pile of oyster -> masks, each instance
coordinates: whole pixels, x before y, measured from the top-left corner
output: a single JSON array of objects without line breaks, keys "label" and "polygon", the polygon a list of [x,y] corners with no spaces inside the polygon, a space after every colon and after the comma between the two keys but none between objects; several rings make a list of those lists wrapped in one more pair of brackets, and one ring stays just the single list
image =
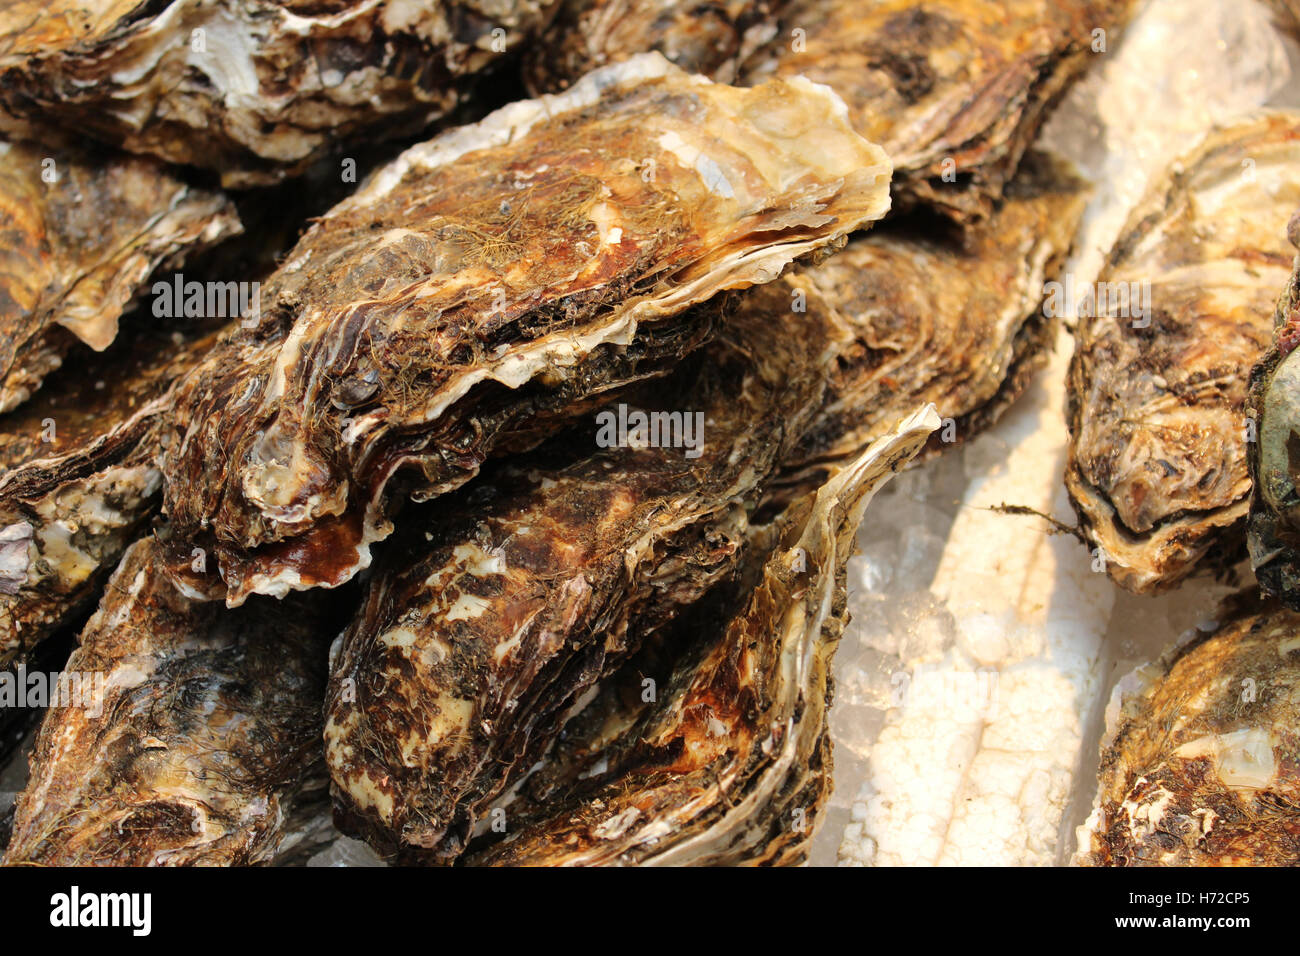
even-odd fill
[{"label": "pile of oyster", "polygon": [[[1065,269],[1094,186],[1035,138],[1063,97],[1119,43],[1137,0],[420,0],[0,1],[0,792],[5,864],[286,865],[338,854],[346,837],[388,862],[443,865],[790,864],[805,861],[832,794],[833,657],[849,622],[845,571],[871,497],[894,475],[971,441],[1013,405],[1046,363],[1064,316],[1072,319],[1067,482],[1082,539],[1118,585],[1141,593],[1170,589],[1198,570],[1228,568],[1247,544],[1265,590],[1300,609],[1300,378],[1286,371],[1300,334],[1300,271],[1292,278],[1287,220],[1300,201],[1300,114],[1271,110],[1205,132],[1136,207],[1082,305]],[[1299,862],[1300,746],[1291,685],[1300,680],[1300,616],[1244,595],[1220,631],[1168,655],[1107,745],[1088,863]],[[1262,688],[1243,710],[1232,683],[1257,678]]]}]

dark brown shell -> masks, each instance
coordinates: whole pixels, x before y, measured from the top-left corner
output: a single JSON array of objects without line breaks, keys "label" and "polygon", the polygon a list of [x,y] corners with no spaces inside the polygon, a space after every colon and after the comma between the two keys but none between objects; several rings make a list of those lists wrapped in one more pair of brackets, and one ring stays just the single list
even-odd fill
[{"label": "dark brown shell", "polygon": [[131,541],[144,532],[161,503],[161,424],[171,411],[171,387],[183,373],[194,367],[215,341],[214,333],[170,331],[134,326],[105,353],[61,371],[31,401],[0,419],[0,668],[18,659],[92,603],[99,587]]},{"label": "dark brown shell", "polygon": [[[389,534],[386,498],[390,479],[416,498],[431,498],[464,484],[495,449],[527,447],[611,387],[662,373],[708,334],[688,309],[721,291],[770,281],[793,259],[827,247],[886,212],[888,165],[881,151],[852,132],[833,93],[798,79],[740,91],[687,76],[653,53],[588,76],[561,96],[512,104],[483,121],[414,147],[314,225],[262,291],[262,324],[230,337],[183,387],[166,464],[166,503],[177,574],[190,588],[236,604],[249,594],[339,584],[368,564],[371,544]],[[212,553],[222,577],[196,581],[184,572],[194,546]]]},{"label": "dark brown shell", "polygon": [[752,83],[774,76],[801,76],[833,87],[848,103],[853,124],[868,139],[882,144],[896,165],[894,188],[899,207],[921,204],[965,224],[989,215],[1051,105],[1099,54],[1092,53],[1093,30],[1104,30],[1111,45],[1137,5],[1131,0],[807,0],[796,0],[783,9],[779,34],[742,67],[741,82]]},{"label": "dark brown shell", "polygon": [[1300,615],[1244,597],[1214,632],[1198,636],[1151,665],[1144,684],[1124,701],[1116,734],[1103,750],[1097,807],[1081,835],[1080,863],[1103,866],[1300,866]]},{"label": "dark brown shell", "polygon": [[30,783],[17,802],[12,839],[3,862],[61,865],[243,865],[270,861],[278,848],[295,798],[321,769],[321,703],[331,620],[319,603],[297,595],[285,601],[256,601],[233,613],[212,602],[194,603],[180,595],[160,570],[154,541],[147,539],[132,545],[107,587],[103,603],[88,624],[64,672],[103,677],[103,695],[98,704],[50,708],[32,754]]},{"label": "dark brown shell", "polygon": [[1099,280],[1099,289],[1149,285],[1149,323],[1132,308],[1099,308],[1079,321],[1069,378],[1068,419],[1071,435],[1066,485],[1090,544],[1103,550],[1109,575],[1128,590],[1144,593],[1170,588],[1195,570],[1209,552],[1231,553],[1241,547],[1251,485],[1247,467],[1248,432],[1245,411],[1249,371],[1269,347],[1274,304],[1289,275],[1292,256],[1286,237],[1287,219],[1300,202],[1300,187],[1293,172],[1300,161],[1300,114],[1261,114],[1214,131],[1153,186],[1120,235]]},{"label": "dark brown shell", "polygon": [[[90,348],[103,351],[115,338],[120,317],[159,265],[179,266],[188,255],[241,231],[233,205],[222,194],[192,187],[172,176],[156,161],[104,152],[90,152],[26,143],[0,143],[0,158],[6,173],[0,180],[0,412],[9,411],[30,397],[42,380],[69,356]],[[43,174],[56,176],[55,182],[44,182]]]},{"label": "dark brown shell", "polygon": [[991,220],[972,226],[963,239],[937,234],[932,221],[892,220],[851,241],[844,251],[813,267],[801,268],[788,279],[791,294],[803,293],[808,310],[825,314],[837,333],[827,403],[785,468],[784,482],[806,490],[825,480],[828,470],[854,457],[912,408],[931,402],[951,424],[931,438],[931,453],[967,440],[992,423],[1022,392],[1045,362],[1059,324],[1044,308],[1044,282],[1058,280],[1089,193],[1075,174],[1049,156],[1031,153]]},{"label": "dark brown shell", "polygon": [[[761,570],[738,612],[707,640],[702,659],[678,670],[651,710],[599,751],[605,759],[589,765],[587,778],[541,811],[546,818],[513,829],[508,822],[503,841],[471,858],[476,865],[782,865],[802,861],[830,789],[830,743],[827,731],[831,659],[846,623],[845,569],[864,510],[874,491],[922,448],[939,421],[932,408],[910,417],[848,465],[814,495],[802,499],[779,519],[766,546],[754,549]],[[587,723],[609,736],[612,727],[599,720]]]},{"label": "dark brown shell", "polygon": [[637,53],[656,51],[681,68],[726,83],[733,82],[739,61],[776,30],[774,15],[787,0],[724,0],[702,4],[697,0],[562,0],[556,17],[537,42],[525,51],[524,76],[529,89],[534,95],[564,89],[590,70],[624,60]]},{"label": "dark brown shell", "polygon": [[340,824],[386,852],[423,848],[443,857],[459,854],[483,809],[541,757],[584,692],[735,567],[746,534],[748,514],[778,462],[822,402],[829,330],[816,320],[788,313],[788,299],[725,324],[698,371],[646,389],[633,409],[689,416],[704,428],[700,447],[594,446],[598,425],[589,421],[538,459],[502,466],[459,495],[434,503],[432,521],[403,517],[411,531],[396,538],[374,571],[363,612],[348,628],[332,671],[326,740]]},{"label": "dark brown shell", "polygon": [[178,0],[145,5],[137,0],[3,0],[0,4],[0,103],[15,116],[72,128],[128,150],[216,170],[230,188],[266,184],[301,169],[328,150],[367,139],[410,134],[451,111],[469,85],[466,79],[498,62],[546,23],[555,0],[432,0],[410,4],[399,0],[229,0]]}]

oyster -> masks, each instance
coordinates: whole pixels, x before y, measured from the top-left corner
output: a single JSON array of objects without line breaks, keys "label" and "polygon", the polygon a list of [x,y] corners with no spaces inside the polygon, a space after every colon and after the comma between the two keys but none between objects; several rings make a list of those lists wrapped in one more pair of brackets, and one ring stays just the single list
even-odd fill
[{"label": "oyster", "polygon": [[1103,747],[1097,807],[1080,832],[1079,863],[1097,866],[1296,866],[1300,857],[1300,615],[1243,596],[1213,633],[1198,635],[1123,683],[1114,735]]},{"label": "oyster", "polygon": [[171,408],[170,388],[215,342],[215,334],[194,330],[188,339],[180,332],[134,327],[107,351],[76,368],[65,369],[30,401],[0,420],[0,668],[18,659],[92,603],[98,588],[129,543],[144,530],[161,503],[161,423]]},{"label": "oyster", "polygon": [[1272,304],[1287,279],[1291,257],[1286,242],[1286,218],[1300,203],[1300,186],[1292,172],[1300,160],[1300,115],[1279,113],[1257,116],[1216,130],[1177,163],[1136,208],[1113,249],[1092,297],[1097,306],[1080,319],[1069,377],[1068,418],[1071,436],[1065,481],[1085,534],[1105,556],[1108,574],[1119,584],[1140,594],[1165,589],[1186,578],[1210,552],[1227,556],[1241,546],[1251,484],[1247,470],[1247,425],[1244,408],[1250,368],[1268,348]]},{"label": "oyster", "polygon": [[992,422],[1018,397],[1045,360],[1058,326],[1044,305],[1046,284],[1058,280],[1088,195],[1077,175],[1046,154],[1032,153],[1006,189],[1005,201],[989,221],[971,227],[962,242],[934,234],[931,223],[897,219],[851,241],[845,250],[814,267],[801,269],[788,279],[793,294],[803,293],[808,311],[825,314],[836,330],[837,345],[827,402],[795,454],[787,461],[783,483],[824,482],[827,469],[854,457],[909,409],[930,401],[948,422],[931,440],[931,451],[971,437]]},{"label": "oyster", "polygon": [[[445,858],[459,854],[483,809],[535,763],[562,727],[565,714],[595,682],[735,567],[748,525],[748,515],[769,476],[822,401],[830,335],[817,319],[758,310],[726,323],[700,368],[645,389],[641,400],[601,412],[593,429],[578,428],[535,458],[501,465],[456,496],[436,503],[433,521],[415,522],[410,516],[373,573],[362,612],[345,633],[331,673],[326,740],[339,824],[384,852],[427,850]],[[688,442],[664,441],[666,430]],[[631,422],[621,439],[617,421]]]},{"label": "oyster", "polygon": [[143,158],[43,147],[33,143],[0,143],[0,160],[7,173],[0,181],[0,379],[0,412],[9,411],[27,399],[79,342],[101,351],[108,346],[117,334],[119,318],[158,265],[181,265],[185,256],[241,231],[233,205],[219,193],[193,188],[166,172],[159,163]]},{"label": "oyster", "polygon": [[[1247,414],[1257,431],[1257,440],[1248,445],[1248,461],[1253,490],[1248,521],[1248,543],[1252,567],[1264,593],[1275,595],[1292,610],[1300,610],[1300,514],[1297,510],[1300,464],[1297,460],[1295,435],[1300,434],[1300,382],[1296,375],[1295,345],[1300,341],[1300,255],[1296,255],[1293,272],[1278,301],[1274,313],[1275,343],[1251,372]],[[1300,251],[1300,212],[1296,212],[1288,222],[1287,235],[1293,247]]]},{"label": "oyster", "polygon": [[238,865],[269,862],[279,847],[294,800],[315,774],[321,780],[320,710],[331,621],[321,603],[298,595],[284,602],[255,602],[233,613],[211,602],[196,604],[181,596],[159,570],[155,542],[148,538],[131,546],[106,589],[105,598],[84,631],[64,673],[79,677],[86,691],[48,712],[35,744],[30,783],[17,800],[12,839],[3,861],[55,865]]},{"label": "oyster", "polygon": [[734,617],[712,637],[700,661],[680,670],[650,714],[620,740],[629,753],[610,755],[606,747],[600,767],[558,805],[546,807],[547,819],[508,833],[500,843],[473,856],[478,865],[582,865],[647,864],[670,865],[787,864],[801,861],[830,788],[831,746],[827,731],[830,661],[846,623],[845,568],[864,509],[876,489],[923,447],[940,418],[931,407],[908,418],[837,474],[814,495],[802,499],[778,520],[771,539],[757,584]]},{"label": "oyster", "polygon": [[733,82],[739,61],[775,31],[774,14],[787,0],[731,0],[702,4],[695,0],[561,0],[555,19],[536,44],[525,52],[524,73],[529,90],[535,94],[561,90],[592,69],[627,59],[638,53],[655,50],[686,71],[705,75],[721,82]]},{"label": "oyster", "polygon": [[1134,11],[1134,0],[813,0],[795,0],[783,9],[779,34],[742,67],[741,81],[749,84],[774,76],[800,76],[832,86],[848,103],[852,124],[867,138],[882,145],[895,164],[894,190],[900,206],[924,205],[965,224],[989,215],[1051,105],[1088,66],[1097,37],[1120,30]]},{"label": "oyster", "polygon": [[3,0],[0,4],[0,105],[15,117],[73,128],[132,151],[218,171],[228,187],[262,185],[301,169],[335,145],[414,132],[457,105],[467,77],[490,66],[543,26],[555,0],[438,0],[416,4],[385,0],[173,0],[145,5],[136,0]]},{"label": "oyster", "polygon": [[[370,544],[390,534],[384,493],[392,479],[417,500],[449,492],[472,477],[493,450],[526,448],[585,410],[584,402],[616,385],[663,373],[708,336],[707,324],[686,310],[721,291],[770,281],[792,260],[832,245],[886,212],[889,165],[882,152],[850,130],[835,94],[799,78],[740,91],[687,76],[653,53],[590,74],[564,94],[519,103],[408,151],[312,227],[264,289],[261,325],[233,335],[183,384],[164,472],[174,572],[190,591],[238,603],[249,595],[339,584],[370,563]],[[195,546],[214,556],[222,581],[188,574]]]}]

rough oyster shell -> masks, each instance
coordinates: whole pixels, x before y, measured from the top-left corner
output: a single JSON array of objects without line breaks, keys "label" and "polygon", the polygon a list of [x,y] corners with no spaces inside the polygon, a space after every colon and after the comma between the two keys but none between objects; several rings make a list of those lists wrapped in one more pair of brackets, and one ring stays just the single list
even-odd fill
[{"label": "rough oyster shell", "polygon": [[76,368],[65,369],[32,400],[0,420],[0,668],[17,659],[90,604],[104,578],[161,504],[161,424],[171,409],[170,387],[212,347],[217,335],[197,333],[187,340],[181,334],[134,328],[106,353]]},{"label": "rough oyster shell", "polygon": [[822,489],[793,506],[776,524],[772,549],[756,586],[736,616],[711,640],[701,662],[678,672],[647,719],[621,740],[631,751],[608,762],[617,769],[597,773],[557,806],[550,806],[548,819],[508,832],[502,842],[470,859],[478,865],[669,865],[790,864],[802,860],[830,787],[830,743],[827,731],[830,661],[846,623],[845,568],[863,512],[875,490],[919,451],[940,421],[932,407],[909,417],[838,473]]},{"label": "rough oyster shell", "polygon": [[[1296,256],[1291,277],[1278,300],[1274,314],[1275,339],[1272,347],[1251,372],[1247,415],[1257,430],[1257,440],[1247,446],[1252,489],[1248,525],[1248,543],[1252,567],[1264,593],[1274,595],[1293,610],[1300,610],[1300,503],[1300,465],[1295,452],[1295,437],[1300,431],[1300,383],[1296,376],[1295,348],[1300,330],[1300,255]],[[1300,212],[1296,212],[1288,223],[1287,234],[1292,246],[1300,250]]]},{"label": "rough oyster shell", "polygon": [[[510,105],[483,121],[412,148],[313,226],[264,289],[262,326],[233,336],[185,384],[175,417],[176,439],[166,461],[166,505],[181,578],[195,545],[214,553],[232,607],[249,594],[339,584],[368,564],[370,543],[388,535],[384,488],[396,475],[418,499],[446,493],[473,476],[493,448],[556,418],[574,403],[621,383],[658,373],[703,339],[700,321],[682,312],[721,291],[771,281],[790,261],[836,242],[887,211],[888,160],[847,126],[843,104],[827,89],[799,79],[739,91],[685,75],[655,53],[590,74],[564,94]],[[220,581],[185,579],[193,593],[222,594]]]},{"label": "rough oyster shell", "polygon": [[15,116],[68,126],[132,151],[217,170],[228,187],[265,184],[303,167],[334,145],[413,131],[452,110],[467,76],[483,70],[540,28],[551,14],[555,0],[438,0],[410,4],[395,0],[174,0],[146,5],[136,0],[6,0],[0,7],[0,104]]},{"label": "rough oyster shell", "polygon": [[298,595],[285,602],[261,601],[231,613],[218,604],[191,602],[179,594],[159,569],[156,543],[147,538],[129,548],[64,671],[102,680],[101,697],[90,705],[51,708],[36,740],[30,784],[19,797],[5,863],[36,862],[51,865],[239,865],[268,862],[275,854],[296,795],[321,768],[321,713],[330,618],[316,601]]},{"label": "rough oyster shell", "polygon": [[1044,308],[1045,282],[1058,280],[1087,198],[1087,189],[1065,165],[1043,154],[1030,153],[994,217],[969,229],[962,241],[935,235],[931,223],[895,220],[851,241],[845,250],[814,267],[802,268],[783,281],[805,294],[808,310],[825,313],[836,330],[836,359],[831,367],[828,401],[786,467],[785,482],[824,481],[827,469],[852,458],[910,409],[929,402],[953,425],[932,437],[931,450],[941,450],[949,442],[968,440],[993,421],[1021,394],[1045,360],[1058,323]]},{"label": "rough oyster shell", "polygon": [[1069,379],[1068,419],[1072,436],[1065,480],[1083,530],[1104,555],[1109,576],[1127,589],[1143,594],[1168,588],[1190,574],[1211,549],[1224,554],[1241,546],[1251,484],[1247,470],[1246,395],[1249,369],[1267,350],[1273,304],[1289,273],[1291,255],[1286,242],[1286,219],[1300,202],[1300,186],[1293,173],[1300,160],[1300,115],[1278,113],[1258,116],[1211,132],[1197,148],[1177,162],[1132,214],[1100,278],[1098,288],[1116,292],[1149,284],[1149,319],[1121,300],[1080,319]]},{"label": "rough oyster shell", "polygon": [[802,76],[832,86],[847,102],[855,129],[883,146],[895,164],[894,190],[901,207],[922,203],[964,224],[989,215],[1051,105],[1089,65],[1095,30],[1107,31],[1109,43],[1134,12],[1131,0],[797,0],[783,9],[779,34],[742,67],[741,82],[752,83],[774,76]]},{"label": "rough oyster shell", "polygon": [[1079,864],[1098,866],[1290,866],[1300,864],[1300,682],[1300,615],[1243,596],[1213,633],[1198,635],[1120,685],[1113,735],[1103,746],[1099,793],[1093,814],[1079,832]]},{"label": "rough oyster shell", "polygon": [[561,0],[555,20],[525,54],[524,77],[533,95],[561,90],[592,69],[623,61],[638,53],[656,51],[687,72],[703,74],[720,82],[733,82],[738,63],[776,30],[773,15],[787,0],[731,0],[702,4],[695,0]]},{"label": "rough oyster shell", "polygon": [[[221,194],[189,186],[166,172],[160,163],[143,158],[22,143],[0,143],[0,161],[7,171],[0,184],[0,412],[8,411],[28,399],[48,373],[58,368],[79,342],[101,351],[115,339],[120,317],[158,265],[179,266],[185,256],[242,231],[233,205]],[[47,184],[45,174],[58,178]]]},{"label": "rough oyster shell", "polygon": [[698,373],[651,386],[632,409],[684,416],[703,431],[690,448],[629,443],[595,450],[596,425],[580,426],[544,459],[502,466],[433,510],[464,517],[416,524],[392,542],[371,579],[363,611],[345,633],[332,671],[326,738],[339,824],[387,853],[419,847],[449,857],[460,853],[482,809],[539,759],[580,697],[640,644],[734,568],[745,536],[749,509],[822,400],[830,331],[816,318],[789,313],[789,300],[726,323]]}]

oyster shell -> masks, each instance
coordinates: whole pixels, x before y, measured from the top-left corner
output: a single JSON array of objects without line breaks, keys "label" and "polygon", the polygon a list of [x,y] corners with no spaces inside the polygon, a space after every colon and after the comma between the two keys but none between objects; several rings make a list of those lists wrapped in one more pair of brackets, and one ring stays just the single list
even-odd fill
[{"label": "oyster shell", "polygon": [[534,764],[561,729],[566,713],[593,684],[736,566],[750,512],[768,477],[822,401],[829,334],[816,320],[762,310],[726,323],[699,370],[647,388],[632,412],[676,416],[695,433],[687,447],[645,444],[652,434],[633,435],[611,447],[592,448],[601,427],[578,428],[541,456],[502,466],[434,509],[435,520],[417,523],[410,517],[373,572],[362,612],[345,633],[331,673],[326,740],[340,826],[387,853],[419,848],[447,858],[459,854],[483,809]]},{"label": "oyster shell", "polygon": [[1044,307],[1045,283],[1058,280],[1087,199],[1087,190],[1073,172],[1046,154],[1030,153],[991,220],[971,227],[962,241],[936,234],[928,221],[894,220],[852,240],[844,251],[813,267],[800,269],[787,280],[793,292],[803,292],[808,310],[824,313],[836,331],[837,344],[827,403],[786,467],[783,483],[822,482],[828,468],[852,458],[910,409],[931,402],[951,424],[932,437],[930,451],[942,450],[946,442],[965,441],[993,422],[1021,393],[1045,360],[1058,324]]},{"label": "oyster shell", "polygon": [[33,400],[0,419],[0,668],[24,657],[33,647],[90,605],[105,577],[161,504],[161,423],[171,409],[170,387],[212,347],[216,334],[196,332],[187,340],[181,333],[134,327],[107,351],[76,368],[63,369]]},{"label": "oyster shell", "polygon": [[[526,447],[585,409],[582,401],[623,383],[661,373],[708,335],[700,318],[684,312],[720,291],[771,281],[791,260],[830,246],[887,211],[888,160],[846,125],[842,103],[828,90],[799,79],[739,91],[685,75],[655,53],[587,75],[566,93],[507,106],[483,121],[414,147],[314,225],[264,289],[261,327],[232,335],[182,387],[166,469],[166,503],[177,576],[189,589],[237,604],[251,593],[272,594],[344,582],[369,563],[370,544],[388,535],[384,494],[395,476],[416,499],[445,494],[473,476],[493,449]],[[214,555],[223,581],[187,576],[188,556],[196,545]]]},{"label": "oyster shell", "polygon": [[321,708],[331,621],[319,602],[298,595],[284,602],[264,601],[230,613],[218,604],[189,602],[159,572],[155,542],[146,538],[129,548],[64,670],[99,688],[79,705],[51,708],[36,739],[30,783],[17,800],[12,837],[4,862],[56,865],[239,865],[269,862],[277,850],[296,795],[321,768]]},{"label": "oyster shell", "polygon": [[830,742],[827,730],[831,659],[847,621],[845,569],[864,510],[875,490],[922,448],[940,421],[932,407],[909,417],[842,470],[814,495],[802,499],[778,520],[771,539],[757,584],[736,614],[709,642],[701,661],[678,672],[651,713],[619,741],[630,752],[611,757],[620,747],[606,746],[602,763],[617,769],[596,772],[557,805],[546,807],[548,818],[508,833],[499,844],[475,855],[470,862],[480,865],[683,865],[788,864],[802,861],[830,787]]},{"label": "oyster shell", "polygon": [[34,143],[0,143],[0,161],[7,172],[0,180],[0,379],[0,412],[9,411],[27,399],[79,343],[103,351],[117,335],[119,318],[157,266],[182,264],[185,256],[242,231],[233,205],[221,194],[189,186],[166,172],[159,163],[142,158],[41,146]]},{"label": "oyster shell", "polygon": [[128,150],[218,171],[229,188],[262,185],[299,170],[335,145],[414,132],[454,108],[469,76],[490,66],[545,24],[555,0],[438,0],[413,4],[389,0],[221,0],[173,0],[145,5],[135,0],[5,0],[0,5],[0,104],[14,116],[73,128]]},{"label": "oyster shell", "polygon": [[1110,577],[1129,590],[1146,593],[1169,588],[1191,573],[1210,552],[1228,555],[1242,543],[1250,489],[1245,408],[1249,369],[1268,348],[1272,304],[1287,279],[1291,257],[1286,242],[1286,218],[1300,203],[1300,185],[1292,174],[1300,159],[1300,116],[1275,112],[1216,129],[1155,185],[1131,215],[1099,280],[1097,316],[1080,318],[1069,378],[1068,418],[1071,435],[1065,483],[1091,545],[1102,549]]},{"label": "oyster shell", "polygon": [[963,223],[988,217],[1051,105],[1090,64],[1095,30],[1106,31],[1112,43],[1135,9],[1130,0],[798,0],[784,7],[778,35],[741,68],[741,83],[754,83],[774,76],[800,76],[832,86],[847,102],[855,129],[883,146],[895,164],[894,194],[902,208],[919,203]]},{"label": "oyster shell", "polygon": [[1300,689],[1300,615],[1243,596],[1213,633],[1199,635],[1138,673],[1121,699],[1114,735],[1103,747],[1097,805],[1080,833],[1079,864],[1098,866],[1288,866],[1300,865]]},{"label": "oyster shell", "polygon": [[787,0],[724,0],[701,5],[697,0],[561,0],[556,17],[538,41],[525,52],[524,77],[533,95],[561,90],[592,69],[628,59],[638,53],[656,51],[687,72],[703,74],[720,82],[732,82],[739,62],[775,30],[774,14]]},{"label": "oyster shell", "polygon": [[[1295,451],[1295,435],[1300,432],[1300,383],[1296,376],[1295,347],[1300,329],[1300,255],[1296,255],[1292,274],[1278,301],[1274,313],[1275,343],[1251,372],[1247,414],[1257,431],[1257,440],[1247,445],[1249,470],[1253,488],[1248,521],[1248,543],[1252,567],[1264,593],[1274,595],[1294,610],[1300,610],[1300,514],[1297,510],[1300,467]],[[1293,248],[1300,249],[1300,210],[1289,220],[1287,234]]]}]

